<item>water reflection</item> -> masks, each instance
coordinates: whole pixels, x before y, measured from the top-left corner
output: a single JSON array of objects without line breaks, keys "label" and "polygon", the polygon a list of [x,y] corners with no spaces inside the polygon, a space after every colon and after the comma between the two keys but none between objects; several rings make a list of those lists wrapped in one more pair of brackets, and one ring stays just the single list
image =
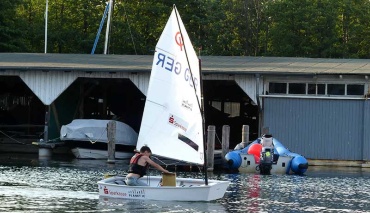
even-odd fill
[{"label": "water reflection", "polygon": [[[39,160],[37,154],[33,157],[10,156],[0,155],[0,212],[147,212],[370,212],[370,191],[366,190],[370,187],[370,169],[348,168],[310,167],[305,176],[285,175],[271,175],[265,176],[241,173],[237,174],[215,173],[209,172],[209,179],[229,180],[231,183],[223,199],[212,202],[178,202],[156,201],[142,201],[99,198],[96,182],[102,178],[106,173],[117,174],[125,174],[128,166],[128,161],[118,161],[114,164],[109,164],[105,161],[66,159]],[[202,174],[195,172],[177,172],[177,177],[203,178]],[[151,170],[151,175],[157,175],[157,171]]]},{"label": "water reflection", "polygon": [[360,173],[343,173],[343,170],[327,172],[322,170],[317,170],[304,176],[286,175],[273,175],[265,176],[249,174],[241,174],[231,178],[232,184],[230,187],[230,193],[224,198],[224,202],[228,204],[228,210],[239,212],[313,212],[369,212],[370,208],[369,202],[370,194],[366,189],[370,186],[369,171],[363,171]]},{"label": "water reflection", "polygon": [[136,200],[131,200],[111,198],[101,197],[100,196],[98,208],[105,211],[109,210],[110,211],[133,212],[153,212],[157,213],[158,212],[218,212],[222,213],[223,212],[227,212],[224,206],[216,202],[187,202],[165,201],[158,201]]}]

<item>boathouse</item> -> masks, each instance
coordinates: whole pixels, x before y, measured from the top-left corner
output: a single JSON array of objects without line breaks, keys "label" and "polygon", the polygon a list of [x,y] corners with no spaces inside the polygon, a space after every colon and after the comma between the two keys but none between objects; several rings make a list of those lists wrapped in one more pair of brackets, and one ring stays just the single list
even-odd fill
[{"label": "boathouse", "polygon": [[[324,59],[268,57],[202,56],[202,67],[206,125],[215,125],[217,134],[216,145],[221,138],[221,129],[223,125],[229,125],[231,130],[230,137],[230,149],[241,141],[242,125],[250,125],[250,141],[260,136],[263,127],[268,127],[270,133],[291,150],[304,156],[309,159],[359,161],[369,161],[370,141],[367,131],[370,121],[370,105],[368,100],[369,90],[370,60],[354,59]],[[153,56],[133,55],[44,54],[0,53],[0,151],[20,152],[25,151],[35,151],[37,147],[28,146],[27,150],[23,147],[36,140],[58,140],[61,126],[69,123],[74,119],[80,118],[89,119],[116,119],[131,125],[138,133],[140,125],[149,79]]]}]

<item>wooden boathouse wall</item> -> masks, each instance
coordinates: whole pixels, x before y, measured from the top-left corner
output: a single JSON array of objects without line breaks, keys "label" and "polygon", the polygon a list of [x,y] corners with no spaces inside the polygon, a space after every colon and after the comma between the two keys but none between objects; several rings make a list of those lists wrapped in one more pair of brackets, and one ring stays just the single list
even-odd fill
[{"label": "wooden boathouse wall", "polygon": [[[45,138],[43,139],[52,140],[59,138],[60,130],[61,126],[70,123],[73,118],[73,109],[77,106],[71,98],[77,94],[67,94],[63,95],[65,91],[69,88],[71,84],[79,78],[106,79],[130,79],[145,96],[147,90],[150,73],[146,72],[133,73],[131,72],[107,72],[73,71],[56,70],[49,71],[27,70],[29,71],[13,70],[4,72],[0,73],[1,76],[19,76],[22,80],[40,100],[45,106],[45,111],[48,111],[49,116],[45,117],[48,122],[47,133]],[[33,138],[32,141],[39,140],[39,138]],[[60,100],[57,98],[63,98]]]},{"label": "wooden boathouse wall", "polygon": [[[75,112],[78,107],[79,88],[74,85],[80,79],[91,79],[101,81],[101,79],[129,79],[145,96],[149,83],[150,70],[153,58],[150,56],[85,55],[67,54],[48,54],[0,53],[0,77],[4,81],[9,77],[19,77],[18,83],[23,82],[42,103],[45,107],[39,107],[42,114],[46,117],[47,123],[47,137],[43,137],[46,140],[51,140],[58,139],[61,126],[71,122],[72,119],[76,119]],[[226,74],[222,71],[217,73],[204,75],[204,80],[210,82],[227,82],[236,85],[238,92],[229,89],[221,89],[221,92],[227,94],[227,97],[217,98],[220,103],[229,102],[241,103],[247,99],[251,99],[251,102],[257,102],[255,74]],[[244,117],[240,119],[233,117],[228,120],[238,125],[231,125],[234,129],[231,135],[231,148],[241,141],[241,137],[241,126],[245,124],[249,124],[254,132],[251,137],[257,137],[258,124],[251,125],[247,122],[243,122]],[[36,132],[41,136],[39,137],[30,138],[30,141],[37,141],[42,138],[43,131],[42,125],[44,121],[38,123],[41,129]],[[223,123],[217,122],[218,137],[221,138],[221,132],[219,131],[223,125],[228,124],[224,119],[219,119]],[[212,115],[209,118],[217,119],[217,116]],[[212,87],[222,87],[222,83]],[[213,100],[206,96],[210,102]],[[234,110],[239,111],[239,106]],[[32,124],[25,124],[26,127]],[[253,108],[258,108],[254,104]],[[215,125],[211,121],[210,125]]]},{"label": "wooden boathouse wall", "polygon": [[60,70],[42,71],[30,70],[26,72],[21,70],[17,71],[13,69],[12,71],[2,72],[1,71],[0,76],[19,76],[35,94],[45,105],[49,105],[78,78],[118,78],[122,79],[126,78],[131,80],[144,95],[146,95],[149,80],[150,72],[131,73],[133,72],[107,72],[102,71],[98,72],[86,71],[78,71]]},{"label": "wooden boathouse wall", "polygon": [[[223,105],[228,98],[242,96],[239,101],[245,98],[251,99],[254,107],[258,107],[259,131],[263,127],[269,127],[270,132],[288,148],[292,151],[302,154],[311,159],[370,160],[370,133],[368,129],[370,125],[370,106],[366,92],[369,88],[370,60],[350,59],[320,59],[298,58],[260,57],[208,56],[202,56],[202,73],[206,82],[225,82],[235,84],[242,90],[243,94],[233,94],[237,90],[229,91],[227,87],[223,88],[224,84],[216,84],[210,90],[220,89],[225,97],[220,101]],[[13,76],[19,76],[45,106],[50,106],[76,79],[83,78],[108,79],[128,79],[145,95],[147,91],[153,56],[114,55],[60,54],[46,54],[0,53],[0,77]],[[266,93],[267,82],[277,80],[298,81],[302,79],[309,79],[314,83],[322,77],[321,82],[344,83],[351,81],[365,85],[364,93],[355,97],[333,97],[325,96],[315,97],[291,96],[287,94],[274,95]],[[241,132],[242,125],[231,128],[231,133],[235,131]],[[241,141],[230,141],[230,149],[233,145]],[[222,111],[224,107],[220,107]]]}]

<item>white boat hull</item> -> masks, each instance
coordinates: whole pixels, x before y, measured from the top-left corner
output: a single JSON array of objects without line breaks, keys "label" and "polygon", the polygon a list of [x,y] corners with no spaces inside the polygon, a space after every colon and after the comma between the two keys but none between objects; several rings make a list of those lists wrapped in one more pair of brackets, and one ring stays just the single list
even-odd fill
[{"label": "white boat hull", "polygon": [[[240,155],[242,160],[241,166],[239,167],[239,171],[249,173],[260,173],[259,168],[259,164],[255,162],[255,160],[254,155],[241,153]],[[271,174],[285,174],[290,171],[289,170],[290,166],[289,165],[291,161],[292,157],[286,156],[279,156],[279,158],[276,164],[272,164]]]},{"label": "white boat hull", "polygon": [[124,177],[115,176],[110,178],[104,179],[98,182],[99,195],[104,197],[128,199],[153,200],[180,201],[209,201],[219,199],[223,197],[229,185],[228,181],[209,180],[207,185],[204,184],[204,180],[200,179],[180,178],[176,178],[176,186],[161,186],[160,183],[163,177],[159,176],[145,176],[140,179],[148,181],[149,186],[127,186],[124,182]]},{"label": "white boat hull", "polygon": [[[71,149],[72,152],[77,159],[107,159],[108,157],[108,151],[104,150],[87,149],[78,147]],[[115,158],[118,159],[130,159],[133,155],[135,153],[131,152],[115,152]]]}]

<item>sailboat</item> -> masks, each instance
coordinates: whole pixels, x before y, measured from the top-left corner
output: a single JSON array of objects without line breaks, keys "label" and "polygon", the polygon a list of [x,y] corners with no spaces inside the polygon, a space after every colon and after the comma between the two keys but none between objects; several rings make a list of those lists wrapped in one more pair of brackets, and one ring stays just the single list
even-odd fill
[{"label": "sailboat", "polygon": [[145,176],[140,179],[148,182],[149,186],[129,186],[125,184],[124,177],[114,176],[98,181],[99,196],[116,198],[154,200],[183,201],[209,201],[218,199],[223,197],[229,185],[229,181],[215,180],[208,180],[206,169],[206,155],[204,141],[204,122],[202,114],[201,91],[201,80],[199,60],[195,52],[180,16],[175,5],[169,19],[156,46],[144,111],[137,144],[137,150],[146,145],[150,147],[153,155],[204,166],[204,179],[182,178],[175,178],[168,187],[162,183],[162,176]]}]

